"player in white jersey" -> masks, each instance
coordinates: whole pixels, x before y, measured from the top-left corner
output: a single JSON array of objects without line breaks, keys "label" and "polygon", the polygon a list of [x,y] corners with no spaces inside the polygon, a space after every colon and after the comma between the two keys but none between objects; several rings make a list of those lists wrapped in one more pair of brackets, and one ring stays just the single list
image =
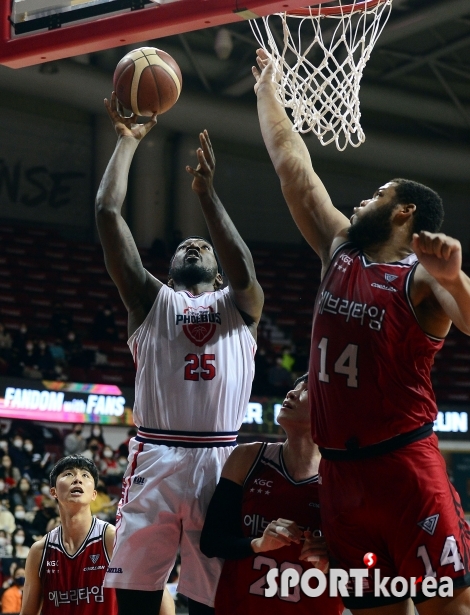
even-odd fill
[{"label": "player in white jersey", "polygon": [[96,201],[96,218],[108,271],[118,288],[128,312],[129,343],[137,368],[134,419],[139,428],[137,437],[131,440],[128,466],[123,483],[123,495],[118,512],[115,550],[104,585],[116,588],[120,615],[158,611],[164,587],[179,548],[182,561],[178,591],[188,596],[190,615],[211,613],[221,565],[220,561],[207,559],[199,550],[199,539],[206,510],[225,461],[232,449],[248,402],[253,375],[256,331],[263,305],[263,293],[256,279],[252,257],[213,189],[215,158],[207,131],[199,135],[201,147],[197,150],[198,166],[185,168],[193,177],[192,188],[197,195],[213,242],[228,281],[225,289],[212,244],[199,237],[190,237],[180,244],[171,260],[168,287],[145,270],[130,231],[121,215],[121,208],[127,188],[128,174],[133,155],[140,141],[156,123],[155,115],[147,124],[136,124],[136,116],[125,118],[119,113],[114,92],[111,101],[105,104],[118,136],[118,143],[101,182]]}]

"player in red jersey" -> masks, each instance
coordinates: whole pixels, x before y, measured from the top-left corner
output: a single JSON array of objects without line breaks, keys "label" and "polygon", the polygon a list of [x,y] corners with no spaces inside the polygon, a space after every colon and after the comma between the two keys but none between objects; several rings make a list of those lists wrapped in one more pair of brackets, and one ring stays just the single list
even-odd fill
[{"label": "player in red jersey", "polygon": [[114,615],[118,612],[114,590],[103,589],[102,585],[112,551],[115,531],[113,526],[92,516],[89,504],[96,498],[96,485],[98,481],[98,470],[93,462],[79,455],[71,455],[60,460],[54,467],[50,475],[51,496],[58,500],[61,525],[54,529],[32,546],[26,562],[26,578],[21,615],[52,615],[80,614],[85,615]]},{"label": "player in red jersey", "polygon": [[320,454],[311,437],[307,379],[306,375],[296,381],[293,390],[289,391],[278,415],[278,420],[288,436],[284,443],[259,443],[240,445],[233,451],[225,464],[220,481],[209,506],[201,539],[201,549],[207,556],[226,558],[215,598],[216,615],[257,615],[272,611],[280,615],[340,615],[344,609],[341,599],[329,597],[327,592],[318,597],[310,598],[303,593],[298,585],[285,597],[278,592],[274,597],[265,597],[266,577],[269,570],[275,568],[281,572],[287,568],[293,568],[301,574],[311,568],[311,561],[326,571],[328,562],[324,540],[321,536],[318,496],[318,469]]},{"label": "player in red jersey", "polygon": [[[429,376],[435,353],[441,348],[452,321],[463,333],[470,334],[470,280],[461,269],[461,247],[458,241],[439,232],[443,217],[442,201],[434,191],[416,182],[399,179],[389,181],[356,208],[350,221],[334,207],[325,188],[314,171],[307,148],[275,97],[272,67],[263,51],[258,51],[258,69],[254,68],[261,130],[293,218],[307,241],[321,258],[323,279],[315,306],[310,361],[310,399],[316,402],[312,414],[313,437],[322,452],[320,497],[323,528],[331,554],[344,570],[363,567],[365,553],[374,552],[382,578],[389,577],[384,593],[371,571],[369,591],[344,601],[355,613],[409,615],[414,610],[409,595],[391,591],[391,579],[401,577],[417,586],[416,604],[420,615],[469,615],[470,603],[470,536],[458,495],[449,482],[432,427],[438,412]],[[429,597],[427,577],[437,578],[442,590],[446,578],[452,579],[452,595]]]}]

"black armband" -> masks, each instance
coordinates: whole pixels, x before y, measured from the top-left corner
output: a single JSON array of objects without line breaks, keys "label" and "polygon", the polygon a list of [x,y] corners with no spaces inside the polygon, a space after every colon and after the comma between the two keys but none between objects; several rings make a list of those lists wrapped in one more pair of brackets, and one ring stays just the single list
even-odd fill
[{"label": "black armband", "polygon": [[228,479],[221,478],[212,497],[206,516],[201,536],[200,545],[202,553],[208,557],[219,557],[225,559],[242,559],[252,555],[251,538],[244,537],[242,529],[242,509],[243,487]]}]

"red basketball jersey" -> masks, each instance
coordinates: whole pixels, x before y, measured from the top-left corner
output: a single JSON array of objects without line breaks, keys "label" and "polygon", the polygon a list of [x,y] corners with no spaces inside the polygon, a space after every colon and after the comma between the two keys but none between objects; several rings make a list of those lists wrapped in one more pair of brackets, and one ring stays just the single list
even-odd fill
[{"label": "red basketball jersey", "polygon": [[[311,568],[311,564],[299,560],[302,544],[294,544],[272,551],[255,554],[250,557],[238,560],[226,560],[219,581],[215,602],[216,615],[261,615],[275,613],[279,615],[340,615],[344,608],[339,598],[330,598],[326,593],[316,598],[308,598],[300,589],[300,585],[292,589],[289,597],[280,598],[280,592],[272,598],[265,597],[263,589],[267,587],[266,574],[272,568],[278,568],[281,573],[284,568],[295,568],[300,573]],[[296,483],[287,473],[282,456],[282,444],[275,444],[263,444],[250,472],[245,480],[242,507],[242,526],[245,537],[255,538],[261,536],[265,528],[273,519],[282,518],[294,521],[303,529],[319,532],[320,528],[320,516],[318,498],[318,475]]]},{"label": "red basketball jersey", "polygon": [[103,581],[109,562],[105,544],[105,533],[108,523],[94,518],[90,530],[82,545],[74,555],[69,555],[65,550],[62,539],[62,527],[60,526],[48,533],[39,571],[43,588],[43,598],[42,615],[117,615],[117,605],[114,589],[103,589]]},{"label": "red basketball jersey", "polygon": [[431,384],[430,373],[435,353],[443,346],[443,340],[426,335],[418,323],[409,296],[410,283],[418,262],[414,254],[396,263],[369,263],[361,251],[348,244],[342,244],[334,254],[331,263],[319,290],[314,311],[309,373],[309,396],[312,412],[312,428],[315,442],[322,447],[340,449],[368,446],[435,421],[437,408]]}]

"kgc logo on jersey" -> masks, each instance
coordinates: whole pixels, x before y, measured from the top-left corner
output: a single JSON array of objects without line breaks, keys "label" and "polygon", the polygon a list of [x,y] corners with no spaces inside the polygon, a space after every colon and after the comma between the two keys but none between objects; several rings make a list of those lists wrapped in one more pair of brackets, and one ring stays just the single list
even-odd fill
[{"label": "kgc logo on jersey", "polygon": [[216,329],[216,325],[221,323],[220,313],[214,311],[212,307],[199,306],[197,307],[186,307],[183,314],[176,314],[176,326],[182,325],[185,334],[196,346],[201,347],[209,341],[213,336]]}]

